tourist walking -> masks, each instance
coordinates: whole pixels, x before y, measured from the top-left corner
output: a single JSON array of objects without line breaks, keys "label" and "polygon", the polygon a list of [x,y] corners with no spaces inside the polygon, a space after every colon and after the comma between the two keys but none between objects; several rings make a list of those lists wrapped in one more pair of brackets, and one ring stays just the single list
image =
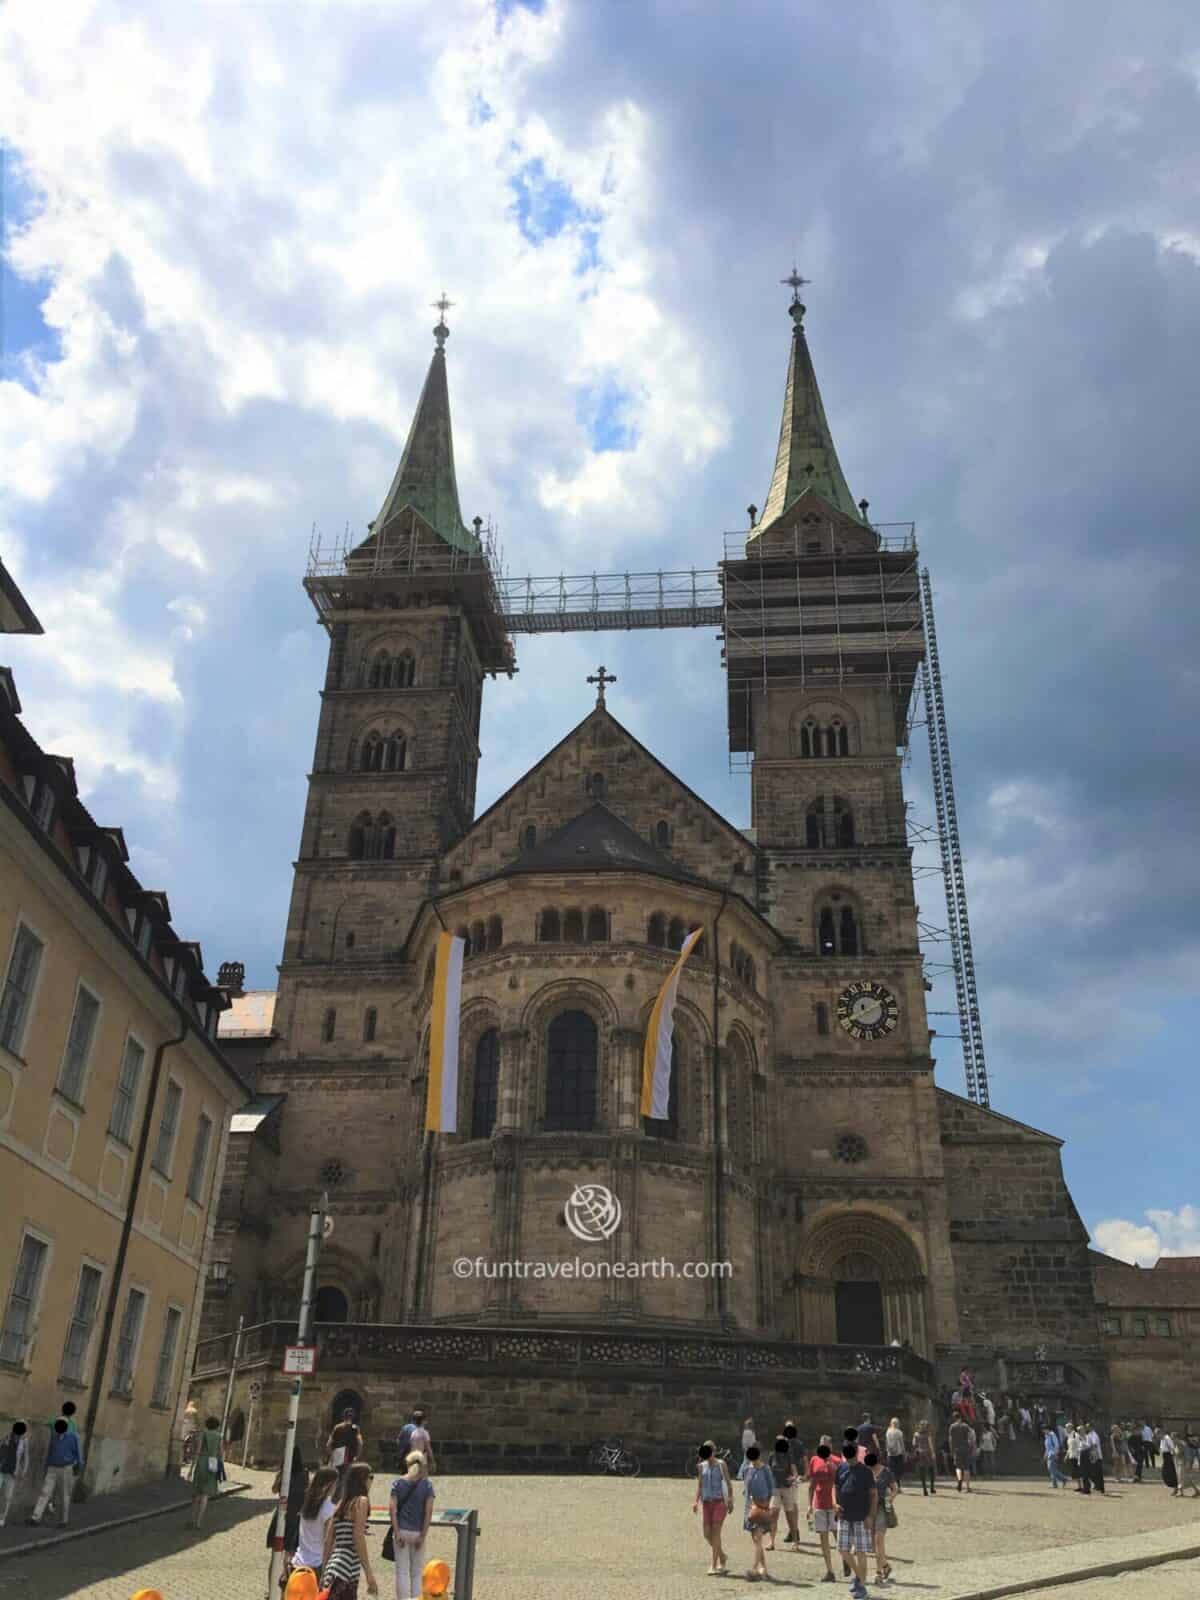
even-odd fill
[{"label": "tourist walking", "polygon": [[785,1542],[797,1546],[799,1542],[796,1490],[798,1475],[787,1438],[781,1434],[776,1440],[767,1464],[772,1474],[771,1519],[767,1549],[774,1551],[778,1523],[781,1512],[785,1514],[788,1530]]},{"label": "tourist walking", "polygon": [[974,1430],[961,1414],[951,1424],[948,1433],[949,1451],[955,1474],[957,1490],[971,1492],[971,1466],[976,1448],[976,1438]]},{"label": "tourist walking", "polygon": [[900,1493],[903,1471],[905,1463],[905,1441],[899,1417],[893,1417],[886,1432],[885,1443],[888,1467],[894,1476],[896,1484],[896,1493]]},{"label": "tourist walking", "polygon": [[875,1572],[877,1585],[884,1586],[890,1581],[891,1567],[886,1555],[886,1535],[889,1528],[897,1525],[897,1516],[893,1504],[895,1495],[899,1490],[899,1485],[891,1468],[880,1461],[873,1452],[865,1457],[865,1465],[871,1469],[874,1476],[877,1495],[876,1519],[874,1527],[875,1551]]},{"label": "tourist walking", "polygon": [[413,1449],[406,1458],[406,1474],[393,1483],[390,1499],[390,1512],[393,1532],[396,1594],[397,1600],[420,1600],[422,1588],[421,1575],[424,1562],[425,1542],[434,1507],[434,1488],[423,1453]]},{"label": "tourist walking", "polygon": [[357,1461],[345,1471],[343,1490],[333,1514],[326,1523],[322,1556],[321,1587],[327,1594],[327,1600],[356,1600],[359,1578],[365,1576],[368,1595],[377,1595],[378,1587],[370,1562],[366,1539],[366,1528],[370,1510],[369,1497],[374,1472],[366,1462]]},{"label": "tourist walking", "polygon": [[295,1549],[280,1581],[284,1588],[290,1571],[306,1568],[319,1572],[323,1558],[325,1529],[336,1508],[333,1497],[338,1475],[336,1469],[327,1466],[316,1469],[308,1485],[300,1508]]},{"label": "tourist walking", "polygon": [[878,1498],[873,1472],[858,1457],[858,1445],[849,1441],[844,1447],[844,1460],[835,1477],[835,1499],[838,1516],[838,1548],[851,1572],[850,1594],[853,1600],[866,1600],[867,1559],[874,1549],[874,1535]]},{"label": "tourist walking", "polygon": [[831,1561],[830,1545],[831,1537],[836,1535],[836,1472],[842,1461],[833,1455],[830,1436],[823,1436],[808,1466],[808,1486],[809,1524],[817,1534],[826,1569],[822,1582],[835,1582],[836,1578]]},{"label": "tourist walking", "polygon": [[412,1451],[418,1451],[425,1457],[426,1470],[431,1474],[436,1468],[432,1446],[432,1442],[425,1411],[416,1407],[410,1414],[410,1420],[401,1429],[397,1439],[399,1460],[404,1461]]},{"label": "tourist walking", "polygon": [[22,1420],[14,1420],[7,1435],[0,1439],[0,1528],[5,1526],[14,1493],[27,1474],[29,1469],[28,1430],[26,1422]]},{"label": "tourist walking", "polygon": [[995,1453],[997,1445],[997,1437],[996,1430],[989,1425],[985,1425],[980,1436],[978,1454],[977,1458],[980,1476],[995,1476]]},{"label": "tourist walking", "polygon": [[753,1418],[749,1417],[744,1420],[741,1438],[742,1457],[737,1474],[739,1480],[744,1479],[749,1448],[757,1443],[757,1437]]},{"label": "tourist walking", "polygon": [[1176,1439],[1175,1464],[1178,1481],[1176,1493],[1181,1497],[1189,1491],[1195,1497],[1200,1496],[1196,1456],[1188,1441],[1192,1438],[1190,1431],[1183,1441]]},{"label": "tourist walking", "polygon": [[745,1471],[743,1475],[745,1494],[744,1529],[751,1534],[754,1552],[753,1563],[745,1576],[752,1581],[768,1578],[763,1539],[771,1526],[771,1499],[773,1491],[773,1479],[770,1471],[762,1462],[758,1444],[750,1444],[746,1450]]},{"label": "tourist walking", "polygon": [[703,1535],[710,1548],[709,1575],[722,1574],[728,1570],[727,1556],[723,1549],[722,1528],[726,1515],[732,1515],[734,1507],[732,1481],[725,1461],[717,1457],[715,1443],[709,1439],[700,1446],[696,1472],[697,1481],[692,1513],[699,1507]]},{"label": "tourist walking", "polygon": [[57,1497],[60,1505],[60,1527],[68,1524],[73,1480],[81,1473],[83,1462],[78,1434],[71,1431],[67,1419],[60,1416],[53,1424],[41,1488],[31,1516],[27,1519],[28,1525],[39,1526],[52,1498]]},{"label": "tourist walking", "polygon": [[1175,1462],[1175,1443],[1169,1432],[1161,1431],[1157,1443],[1162,1458],[1161,1473],[1163,1483],[1176,1495],[1179,1491],[1179,1482]]},{"label": "tourist walking", "polygon": [[1057,1430],[1052,1427],[1046,1427],[1043,1437],[1043,1454],[1052,1489],[1065,1487],[1068,1481],[1060,1469],[1061,1443]]},{"label": "tourist walking", "polygon": [[859,1446],[860,1458],[870,1451],[881,1453],[878,1427],[871,1420],[870,1415],[864,1412],[856,1433],[856,1442]]},{"label": "tourist walking", "polygon": [[1089,1421],[1085,1424],[1084,1437],[1084,1450],[1086,1454],[1086,1475],[1088,1483],[1101,1494],[1105,1494],[1104,1471],[1104,1457],[1102,1441],[1098,1432]]},{"label": "tourist walking", "polygon": [[194,1529],[200,1529],[209,1498],[218,1493],[223,1470],[221,1424],[218,1418],[209,1415],[199,1438],[197,1451],[192,1467],[192,1505],[188,1525]]},{"label": "tourist walking", "polygon": [[354,1408],[346,1407],[340,1420],[333,1428],[325,1445],[329,1464],[339,1471],[338,1497],[340,1501],[348,1471],[362,1453],[363,1439],[356,1422]]},{"label": "tourist walking", "polygon": [[936,1448],[932,1435],[931,1423],[927,1420],[922,1420],[912,1436],[911,1445],[914,1462],[921,1483],[923,1495],[936,1494]]}]

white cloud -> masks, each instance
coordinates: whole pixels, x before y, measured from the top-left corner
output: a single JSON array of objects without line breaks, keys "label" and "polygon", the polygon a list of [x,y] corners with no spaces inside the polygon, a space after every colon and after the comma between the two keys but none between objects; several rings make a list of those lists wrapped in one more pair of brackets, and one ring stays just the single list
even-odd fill
[{"label": "white cloud", "polygon": [[1142,1214],[1147,1220],[1143,1223],[1117,1218],[1100,1221],[1092,1231],[1093,1242],[1098,1249],[1121,1260],[1150,1267],[1161,1257],[1200,1255],[1200,1206],[1186,1203],[1176,1211],[1165,1209],[1149,1209]]}]

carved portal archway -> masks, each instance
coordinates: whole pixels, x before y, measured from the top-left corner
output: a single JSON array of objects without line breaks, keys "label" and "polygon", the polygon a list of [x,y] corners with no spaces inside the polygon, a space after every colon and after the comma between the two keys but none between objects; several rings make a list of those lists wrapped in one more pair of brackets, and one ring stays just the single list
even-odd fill
[{"label": "carved portal archway", "polygon": [[921,1255],[914,1241],[899,1225],[874,1213],[849,1210],[818,1218],[802,1240],[793,1283],[797,1299],[796,1314],[801,1340],[810,1343],[890,1344],[894,1340],[908,1342],[919,1355],[927,1352],[925,1303],[927,1282]]}]

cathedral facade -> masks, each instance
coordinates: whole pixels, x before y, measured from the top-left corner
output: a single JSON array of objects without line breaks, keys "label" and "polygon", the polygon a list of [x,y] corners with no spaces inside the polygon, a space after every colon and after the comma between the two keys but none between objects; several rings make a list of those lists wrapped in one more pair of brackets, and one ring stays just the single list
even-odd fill
[{"label": "cathedral facade", "polygon": [[[936,1085],[901,771],[914,683],[925,650],[913,532],[878,529],[849,493],[823,407],[796,298],[778,453],[765,505],[722,562],[723,626],[710,671],[725,674],[731,747],[751,765],[752,827],[732,826],[622,725],[600,669],[596,705],[499,800],[475,816],[482,689],[515,665],[481,525],[464,525],[454,469],[444,323],[395,479],[363,542],[305,578],[330,642],[277,993],[242,992],[232,964],[221,1040],[257,1093],[233,1126],[198,1380],[219,1392],[238,1315],[257,1330],[246,1351],[268,1371],[298,1306],[309,1206],[325,1189],[335,1220],[318,1268],[319,1403],[385,1408],[393,1391],[479,1407],[499,1366],[509,1386],[571,1380],[560,1431],[581,1408],[598,1429],[618,1375],[660,1422],[680,1381],[710,1382],[713,1411],[747,1409],[764,1381],[790,1410],[848,1404],[851,1393],[916,1412],[966,1360],[993,1384],[1050,1399],[1104,1393],[1086,1234],[1063,1180],[1059,1141]],[[435,945],[442,928],[464,937],[457,1133],[424,1135]],[[641,1057],[649,1012],[689,930],[704,931],[679,980],[669,1115],[654,1122],[640,1115]],[[571,1193],[596,1184],[616,1195],[622,1221],[607,1241],[580,1243],[567,1224]],[[518,1276],[495,1264],[576,1259],[670,1263],[654,1275]]]}]

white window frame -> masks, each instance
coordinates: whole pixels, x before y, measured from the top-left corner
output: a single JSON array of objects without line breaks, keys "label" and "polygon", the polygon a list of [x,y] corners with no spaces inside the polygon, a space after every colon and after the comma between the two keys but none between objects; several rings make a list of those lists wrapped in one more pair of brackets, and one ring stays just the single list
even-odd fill
[{"label": "white window frame", "polygon": [[144,911],[139,914],[136,931],[136,946],[139,952],[144,958],[148,959],[152,948],[154,926],[152,918]]},{"label": "white window frame", "polygon": [[[82,1385],[86,1383],[93,1341],[97,1323],[102,1313],[104,1287],[106,1274],[104,1266],[93,1258],[85,1255],[81,1260],[71,1304],[60,1367],[60,1381]],[[78,1372],[68,1371],[68,1359],[72,1334],[77,1321],[76,1313],[84,1275],[88,1271],[96,1273],[99,1281],[97,1290],[95,1310],[80,1357]]]},{"label": "white window frame", "polygon": [[41,945],[41,951],[26,1005],[17,1031],[12,1041],[6,1044],[0,1039],[0,1047],[16,1059],[23,1062],[23,1052],[31,1022],[37,1007],[41,980],[45,969],[50,948],[49,942],[31,921],[18,912],[11,941],[3,981],[0,985],[0,1012],[8,988],[20,932],[23,928]]},{"label": "white window frame", "polygon": [[38,780],[31,806],[35,820],[42,831],[48,834],[52,831],[57,811],[57,797],[53,784],[43,776]]},{"label": "white window frame", "polygon": [[[103,998],[91,985],[81,978],[77,981],[75,995],[54,1091],[74,1106],[84,1108],[91,1065],[103,1018]],[[86,993],[96,1006],[94,1025],[82,1063],[76,1093],[71,1093],[64,1085],[64,1076],[67,1066],[67,1054],[70,1047],[75,1019],[82,993]]]},{"label": "white window frame", "polygon": [[[132,1146],[132,1136],[136,1123],[138,1104],[141,1096],[143,1075],[149,1048],[136,1032],[129,1030],[126,1034],[115,1084],[107,1131],[108,1136],[127,1148]],[[126,1061],[131,1043],[139,1048],[141,1055],[137,1076],[129,1103],[129,1126],[126,1132],[122,1133],[115,1129],[114,1124]]]},{"label": "white window frame", "polygon": [[[20,1241],[13,1264],[3,1316],[0,1320],[0,1358],[6,1366],[28,1371],[31,1366],[31,1358],[37,1337],[42,1299],[53,1262],[53,1239],[41,1230],[26,1223],[22,1228]],[[27,1237],[44,1247],[41,1271],[30,1300],[20,1355],[16,1360],[3,1353],[16,1288],[17,1274]]]},{"label": "white window frame", "polygon": [[[127,1287],[120,1318],[117,1324],[117,1333],[114,1351],[114,1364],[111,1393],[120,1398],[131,1399],[136,1382],[142,1345],[149,1316],[151,1298],[149,1289],[143,1284],[132,1282]],[[128,1371],[128,1385],[123,1387],[120,1380],[125,1376],[118,1365],[125,1320],[132,1297],[135,1293],[142,1297],[142,1312],[130,1351]]]},{"label": "white window frame", "polygon": [[[163,1409],[170,1409],[176,1371],[178,1364],[185,1317],[184,1308],[176,1302],[171,1301],[166,1304],[150,1402],[151,1406]],[[173,1313],[177,1319],[175,1337],[168,1368],[164,1375],[163,1368],[163,1359],[166,1349],[166,1335]],[[160,1380],[166,1379],[160,1390]]]},{"label": "white window frame", "polygon": [[103,902],[109,878],[109,865],[106,853],[97,845],[92,845],[92,858],[89,864],[88,882],[96,898]]},{"label": "white window frame", "polygon": [[[150,1164],[152,1169],[168,1182],[172,1181],[185,1101],[184,1085],[180,1080],[168,1075]],[[159,1154],[163,1127],[172,1084],[177,1088],[179,1096],[174,1125],[171,1131],[171,1143],[164,1160],[160,1163]]]},{"label": "white window frame", "polygon": [[[193,1134],[192,1149],[189,1165],[186,1192],[186,1199],[198,1207],[203,1208],[205,1194],[208,1186],[214,1134],[216,1130],[216,1119],[206,1106],[202,1105],[198,1114]],[[196,1169],[196,1159],[200,1129],[205,1121],[208,1125],[208,1134],[204,1149],[204,1157],[197,1174]]]}]

